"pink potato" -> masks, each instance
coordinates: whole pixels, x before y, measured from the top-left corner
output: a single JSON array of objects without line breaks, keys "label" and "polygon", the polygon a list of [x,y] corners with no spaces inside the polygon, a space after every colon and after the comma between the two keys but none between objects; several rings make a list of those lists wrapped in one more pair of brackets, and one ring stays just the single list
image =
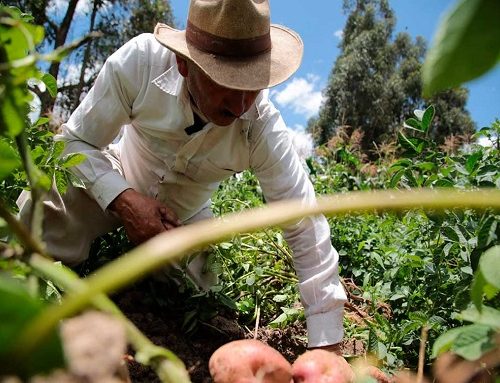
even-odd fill
[{"label": "pink potato", "polygon": [[209,369],[214,383],[292,383],[292,367],[288,362],[278,351],[259,341],[255,340],[238,340],[225,344],[214,352],[209,361]]},{"label": "pink potato", "polygon": [[350,366],[344,358],[332,352],[318,349],[307,352],[298,357],[292,366],[293,372],[294,383],[349,383],[354,381],[354,374]]}]

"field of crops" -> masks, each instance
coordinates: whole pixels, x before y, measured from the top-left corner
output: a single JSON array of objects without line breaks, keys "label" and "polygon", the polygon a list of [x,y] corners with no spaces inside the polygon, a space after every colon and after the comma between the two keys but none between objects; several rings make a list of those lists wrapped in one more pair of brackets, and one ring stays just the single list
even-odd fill
[{"label": "field of crops", "polygon": [[[46,116],[30,122],[28,115],[32,95],[28,90],[28,82],[42,83],[53,97],[57,92],[56,80],[36,67],[37,60],[60,61],[71,46],[42,56],[34,48],[43,40],[43,28],[32,24],[30,16],[2,6],[0,17],[0,264],[0,381],[27,381],[31,376],[64,367],[81,378],[70,381],[103,381],[103,372],[125,381],[129,372],[133,381],[209,382],[208,360],[218,347],[234,339],[255,338],[268,343],[291,362],[306,349],[305,318],[298,291],[292,256],[279,225],[322,211],[328,216],[332,242],[340,256],[340,275],[349,300],[345,307],[343,355],[351,362],[367,359],[389,373],[406,369],[423,374],[443,382],[499,382],[500,351],[500,119],[477,131],[473,137],[450,137],[440,146],[430,139],[436,112],[432,105],[409,116],[392,143],[376,149],[378,158],[369,162],[360,148],[360,133],[338,129],[328,142],[302,161],[319,197],[317,206],[304,207],[296,203],[267,205],[256,177],[249,171],[237,174],[222,183],[212,199],[212,210],[218,218],[178,228],[133,248],[121,229],[95,240],[88,261],[72,270],[51,259],[40,240],[43,220],[40,201],[53,184],[62,194],[70,184],[83,186],[69,169],[86,159],[79,153],[62,156],[65,144],[53,141]],[[216,275],[218,282],[207,291],[200,290],[181,266],[198,251],[208,256],[207,270]],[[16,199],[25,188],[31,190],[34,199],[29,230],[17,218]],[[83,356],[71,344],[81,342],[90,346]],[[59,369],[48,381],[63,381],[67,374]],[[454,85],[439,78],[436,88]],[[180,268],[169,267],[172,260],[179,261]],[[457,76],[455,84],[466,80]]]}]

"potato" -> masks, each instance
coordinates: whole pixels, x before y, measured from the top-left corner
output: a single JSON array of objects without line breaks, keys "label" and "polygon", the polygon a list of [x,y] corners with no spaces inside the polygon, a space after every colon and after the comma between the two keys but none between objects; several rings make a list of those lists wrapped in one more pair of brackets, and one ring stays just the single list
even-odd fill
[{"label": "potato", "polygon": [[354,374],[351,368],[344,358],[329,351],[318,349],[308,351],[297,358],[292,367],[294,382],[297,383],[348,383],[354,381]]},{"label": "potato", "polygon": [[214,383],[292,383],[292,368],[290,364],[278,351],[259,341],[255,340],[238,340],[225,344],[214,352],[209,361],[209,369]]}]

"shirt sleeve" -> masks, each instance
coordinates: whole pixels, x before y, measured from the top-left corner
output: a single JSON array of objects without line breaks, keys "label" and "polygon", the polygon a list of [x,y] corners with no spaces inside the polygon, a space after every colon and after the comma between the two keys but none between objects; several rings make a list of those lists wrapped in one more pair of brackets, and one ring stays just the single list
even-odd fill
[{"label": "shirt sleeve", "polygon": [[92,88],[78,107],[73,113],[66,124],[62,125],[60,134],[54,138],[66,142],[65,153],[83,153],[87,159],[81,164],[71,168],[72,172],[84,182],[87,191],[97,202],[103,210],[123,191],[130,187],[117,167],[113,167],[113,162],[103,151],[118,135],[122,126],[130,122],[133,103],[139,92],[143,81],[141,68],[144,64],[145,56],[140,44],[145,40],[140,36],[127,43],[109,57],[103,66]]},{"label": "shirt sleeve", "polygon": [[[343,339],[343,307],[346,300],[345,292],[339,280],[338,267],[338,254],[331,244],[329,224],[323,215],[305,218],[294,224],[284,227],[284,235],[293,252],[294,264],[298,276],[300,293],[306,316],[309,347],[318,347],[338,343]],[[281,115],[268,100],[259,106],[259,117],[252,128],[250,161],[252,168],[258,178],[267,202],[289,199],[300,199],[306,204],[314,204],[316,200],[313,186],[296,153]]]}]

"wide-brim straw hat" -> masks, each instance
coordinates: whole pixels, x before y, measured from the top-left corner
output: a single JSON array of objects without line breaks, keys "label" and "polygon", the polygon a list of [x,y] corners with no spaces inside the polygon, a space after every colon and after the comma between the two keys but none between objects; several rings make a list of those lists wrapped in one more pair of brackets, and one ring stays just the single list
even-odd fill
[{"label": "wide-brim straw hat", "polygon": [[286,27],[270,23],[269,0],[191,0],[186,30],[178,30],[161,23],[157,24],[154,35],[160,43],[182,57],[193,62],[216,83],[227,88],[243,90],[260,90],[274,86],[288,79],[299,68],[303,53],[303,42],[297,33]]}]

